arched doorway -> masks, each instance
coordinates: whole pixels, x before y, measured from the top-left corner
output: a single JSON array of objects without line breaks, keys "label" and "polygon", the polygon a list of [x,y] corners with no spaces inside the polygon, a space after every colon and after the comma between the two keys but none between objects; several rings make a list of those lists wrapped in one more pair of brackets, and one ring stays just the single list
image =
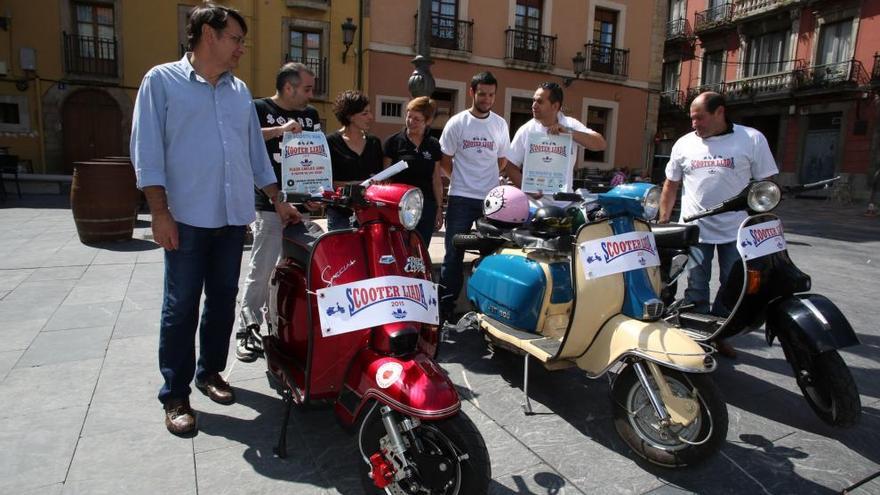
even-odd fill
[{"label": "arched doorway", "polygon": [[123,155],[122,128],[122,114],[118,104],[107,92],[94,89],[86,89],[74,93],[64,101],[62,112],[62,124],[64,167],[65,172],[72,173],[73,162],[88,160],[99,157]]}]

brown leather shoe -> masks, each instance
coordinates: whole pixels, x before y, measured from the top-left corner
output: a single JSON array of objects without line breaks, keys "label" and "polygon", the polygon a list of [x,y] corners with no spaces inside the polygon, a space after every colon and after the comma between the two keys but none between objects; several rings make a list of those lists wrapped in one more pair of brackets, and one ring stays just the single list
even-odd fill
[{"label": "brown leather shoe", "polygon": [[167,400],[164,405],[165,415],[165,425],[169,432],[175,435],[182,436],[190,436],[196,433],[196,423],[195,414],[190,406],[188,398],[180,399],[172,399]]},{"label": "brown leather shoe", "polygon": [[219,373],[214,373],[202,382],[196,382],[196,387],[215,402],[226,405],[235,402],[235,397],[234,392],[231,386],[221,377]]},{"label": "brown leather shoe", "polygon": [[713,347],[716,349],[717,353],[729,359],[736,359],[737,353],[732,345],[725,340],[718,340],[713,342]]}]

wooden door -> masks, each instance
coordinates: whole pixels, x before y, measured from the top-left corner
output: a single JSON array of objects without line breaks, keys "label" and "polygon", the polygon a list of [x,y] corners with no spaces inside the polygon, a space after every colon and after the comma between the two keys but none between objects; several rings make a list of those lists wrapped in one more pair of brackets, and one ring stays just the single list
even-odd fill
[{"label": "wooden door", "polygon": [[108,156],[124,155],[121,124],[122,120],[121,110],[115,100],[104,91],[90,89],[76,92],[65,100],[62,111],[62,127],[64,162],[65,173],[71,173],[73,162]]}]

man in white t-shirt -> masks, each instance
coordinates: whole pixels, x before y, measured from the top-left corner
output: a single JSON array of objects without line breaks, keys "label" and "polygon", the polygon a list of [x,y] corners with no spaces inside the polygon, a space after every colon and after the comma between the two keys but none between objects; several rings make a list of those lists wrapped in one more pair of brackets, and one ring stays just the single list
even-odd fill
[{"label": "man in white t-shirt", "polygon": [[[529,135],[533,133],[556,135],[563,133],[568,133],[572,135],[571,147],[568,151],[569,169],[565,191],[569,192],[573,190],[572,186],[573,172],[579,153],[578,148],[582,146],[592,151],[603,151],[606,147],[606,141],[600,134],[590,129],[576,119],[564,115],[561,111],[563,100],[563,90],[556,82],[545,82],[540,85],[533,96],[532,110],[533,118],[519,128],[514,136],[509,150],[505,158],[516,167],[506,167],[507,174],[517,187],[522,187],[522,171],[528,147]],[[546,191],[550,193],[556,191]]]},{"label": "man in white t-shirt", "polygon": [[[659,223],[668,223],[680,183],[684,183],[681,205],[681,218],[692,215],[716,205],[742,191],[752,179],[765,179],[777,175],[778,169],[765,137],[756,129],[732,124],[727,117],[724,98],[716,92],[704,92],[691,103],[690,116],[694,131],[680,138],[674,145],[665,171],[666,177],[661,196]],[[700,228],[699,244],[691,248],[691,261],[685,300],[695,305],[694,310],[700,313],[710,313],[710,297],[709,284],[714,251],[718,251],[721,287],[726,284],[729,273],[739,257],[736,245],[738,227],[747,216],[746,212],[728,212],[694,221]],[[711,308],[711,314],[725,316],[731,311],[716,298]],[[730,345],[720,342],[716,345],[722,354],[732,357],[736,354]]]},{"label": "man in white t-shirt", "polygon": [[445,240],[445,254],[440,277],[440,301],[441,321],[452,317],[455,303],[463,283],[463,260],[464,252],[452,245],[454,234],[469,232],[474,221],[483,215],[482,204],[488,192],[499,184],[499,174],[506,162],[504,156],[509,146],[509,130],[505,120],[490,110],[494,104],[498,81],[490,72],[481,72],[473,77],[468,92],[473,101],[471,108],[448,119],[439,142],[443,156],[440,161],[441,169],[450,179],[446,215]]}]

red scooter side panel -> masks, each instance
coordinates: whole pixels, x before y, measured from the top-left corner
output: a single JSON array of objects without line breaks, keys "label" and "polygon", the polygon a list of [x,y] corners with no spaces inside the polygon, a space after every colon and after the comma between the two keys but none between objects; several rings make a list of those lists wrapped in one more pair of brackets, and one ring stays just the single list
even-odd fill
[{"label": "red scooter side panel", "polygon": [[417,353],[407,359],[401,359],[380,355],[369,349],[364,349],[353,362],[346,379],[344,390],[334,408],[341,421],[347,426],[353,425],[365,405],[372,400],[377,400],[404,414],[427,420],[438,420],[454,415],[460,408],[460,400],[453,384],[434,361],[422,353]]}]

